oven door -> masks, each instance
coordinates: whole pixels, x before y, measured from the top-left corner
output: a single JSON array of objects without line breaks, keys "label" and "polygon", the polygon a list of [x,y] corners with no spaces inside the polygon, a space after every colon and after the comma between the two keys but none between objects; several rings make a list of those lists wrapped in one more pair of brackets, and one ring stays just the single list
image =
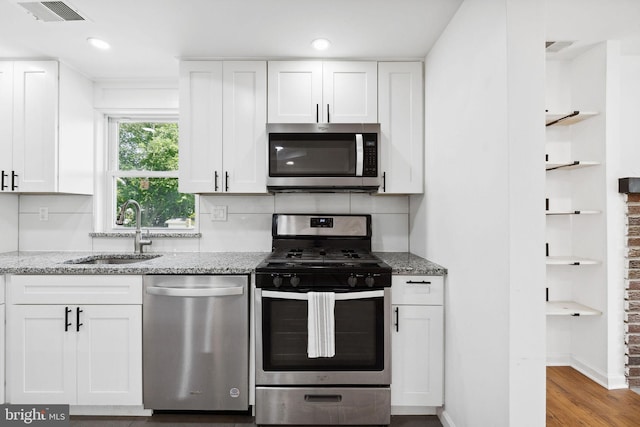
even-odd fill
[{"label": "oven door", "polygon": [[309,358],[307,352],[308,324],[307,320],[308,304],[306,293],[256,289],[256,385],[390,385],[390,288],[383,289],[336,293],[335,310],[335,357]]}]

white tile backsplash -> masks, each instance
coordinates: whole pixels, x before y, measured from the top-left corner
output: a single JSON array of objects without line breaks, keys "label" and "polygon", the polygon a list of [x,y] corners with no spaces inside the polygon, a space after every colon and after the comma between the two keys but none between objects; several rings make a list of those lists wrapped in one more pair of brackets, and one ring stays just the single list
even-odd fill
[{"label": "white tile backsplash", "polygon": [[283,193],[275,195],[275,213],[322,213],[345,214],[350,213],[350,195],[346,193],[333,193],[329,194],[317,193]]},{"label": "white tile backsplash", "polygon": [[262,195],[248,196],[238,195],[234,196],[220,195],[208,195],[206,196],[201,196],[200,207],[200,213],[208,214],[212,212],[212,206],[227,206],[227,210],[228,214],[239,213],[265,213],[270,214],[274,212],[274,195]]},{"label": "white tile backsplash", "polygon": [[93,200],[92,196],[71,195],[22,195],[20,198],[20,213],[38,213],[40,208],[47,208],[50,214],[60,213],[64,214],[73,213],[83,213],[92,214],[93,210]]},{"label": "white tile backsplash", "polygon": [[[299,213],[372,214],[373,244],[374,251],[407,251],[409,247],[408,239],[409,229],[409,196],[372,196],[367,194],[329,193],[283,193],[274,195],[206,195],[200,197],[199,231],[203,234],[201,239],[187,239],[157,238],[148,250],[156,252],[161,251],[241,251],[271,251],[271,222],[273,213]],[[19,231],[16,238],[19,250],[83,250],[129,252],[133,250],[132,238],[90,238],[89,233],[93,231],[93,201],[91,196],[49,195],[22,195],[19,199],[19,205],[0,207],[0,215],[3,208],[19,215]],[[227,206],[227,221],[211,221],[212,206]],[[48,220],[40,221],[39,210],[44,207],[48,209]],[[8,224],[7,229],[15,229],[18,225]],[[4,214],[1,218],[12,218]]]},{"label": "white tile backsplash", "polygon": [[405,252],[409,250],[409,241],[408,237],[409,225],[409,221],[408,214],[372,214],[372,250],[383,252]]},{"label": "white tile backsplash", "polygon": [[11,194],[2,194],[0,197],[0,252],[18,251],[18,227],[19,221],[18,217],[19,203],[19,199],[17,195]]},{"label": "white tile backsplash", "polygon": [[50,213],[46,221],[40,220],[38,213],[20,213],[19,242],[19,251],[90,251],[92,247],[92,240],[88,233],[93,231],[92,213],[72,213],[62,214]]},{"label": "white tile backsplash", "polygon": [[240,252],[271,251],[271,228],[272,214],[227,214],[227,221],[211,221],[211,214],[204,214],[200,216],[200,231],[203,236],[200,242],[200,250],[204,252],[213,252],[236,251]]},{"label": "white tile backsplash", "polygon": [[365,214],[370,213],[372,214],[379,213],[392,214],[390,213],[403,214],[409,214],[409,198],[406,196],[373,196],[366,194],[359,194],[355,193],[351,195],[351,206],[350,213],[360,213]]}]

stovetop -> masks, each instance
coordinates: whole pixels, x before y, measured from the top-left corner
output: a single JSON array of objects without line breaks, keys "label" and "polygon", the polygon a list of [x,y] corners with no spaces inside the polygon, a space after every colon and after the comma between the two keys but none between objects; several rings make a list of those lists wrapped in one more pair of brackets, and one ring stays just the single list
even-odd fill
[{"label": "stovetop", "polygon": [[256,286],[260,288],[334,289],[373,288],[387,287],[391,285],[391,267],[371,253],[371,215],[324,215],[274,214],[273,223],[273,251],[256,269]]}]

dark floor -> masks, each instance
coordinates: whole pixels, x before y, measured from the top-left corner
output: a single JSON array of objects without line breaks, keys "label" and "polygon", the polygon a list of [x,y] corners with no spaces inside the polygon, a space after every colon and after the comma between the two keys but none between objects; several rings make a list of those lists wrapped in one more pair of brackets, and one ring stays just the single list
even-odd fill
[{"label": "dark floor", "polygon": [[[256,426],[253,416],[225,415],[159,414],[151,417],[107,417],[85,416],[72,416],[70,422],[71,427],[193,427],[202,427],[215,425],[215,427],[249,427]],[[443,427],[437,416],[391,416],[391,427]]]}]

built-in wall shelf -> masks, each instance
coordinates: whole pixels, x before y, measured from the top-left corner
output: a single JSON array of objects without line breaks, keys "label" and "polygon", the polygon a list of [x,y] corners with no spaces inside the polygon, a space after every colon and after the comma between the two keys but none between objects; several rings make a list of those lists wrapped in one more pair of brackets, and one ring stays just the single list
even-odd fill
[{"label": "built-in wall shelf", "polygon": [[595,210],[565,210],[567,211],[561,210],[547,210],[545,215],[583,215],[598,214],[602,212]]},{"label": "built-in wall shelf", "polygon": [[562,169],[565,170],[577,169],[587,167],[595,166],[600,164],[599,162],[591,161],[582,161],[577,160],[573,161],[560,162],[556,161],[552,162],[548,161],[544,163],[547,171]]},{"label": "built-in wall shelf", "polygon": [[578,257],[570,256],[546,256],[546,265],[576,265],[574,266],[583,265],[596,265],[600,263],[600,262],[596,260]]},{"label": "built-in wall shelf", "polygon": [[546,316],[590,316],[601,315],[601,312],[590,307],[571,301],[546,301]]},{"label": "built-in wall shelf", "polygon": [[592,117],[598,114],[597,112],[590,112],[574,110],[575,111],[561,112],[546,112],[546,126],[559,125],[572,125]]}]

